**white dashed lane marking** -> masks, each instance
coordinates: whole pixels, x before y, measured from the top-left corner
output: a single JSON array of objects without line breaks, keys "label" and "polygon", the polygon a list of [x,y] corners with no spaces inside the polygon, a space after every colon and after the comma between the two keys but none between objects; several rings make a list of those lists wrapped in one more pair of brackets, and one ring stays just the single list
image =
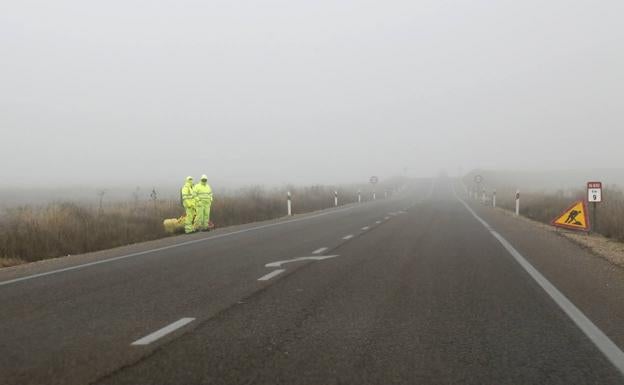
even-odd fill
[{"label": "white dashed lane marking", "polygon": [[131,345],[136,346],[142,346],[147,345],[165,336],[186,325],[194,321],[196,318],[183,318],[167,326],[132,343]]},{"label": "white dashed lane marking", "polygon": [[354,237],[353,236],[353,235],[348,235],[342,238],[344,240],[348,240]]},{"label": "white dashed lane marking", "polygon": [[282,269],[279,269],[274,271],[273,271],[270,273],[269,273],[258,279],[258,281],[265,281],[269,280],[282,273],[286,270]]},{"label": "white dashed lane marking", "polygon": [[320,248],[314,251],[312,254],[317,254],[315,255],[321,254],[329,249],[327,247],[323,247],[321,248]]},{"label": "white dashed lane marking", "polygon": [[297,262],[307,260],[314,260],[318,261],[336,257],[339,255],[330,255],[328,256],[316,256],[300,257],[288,260],[284,260],[270,263],[266,264],[265,267],[280,267],[284,264],[295,262]]}]

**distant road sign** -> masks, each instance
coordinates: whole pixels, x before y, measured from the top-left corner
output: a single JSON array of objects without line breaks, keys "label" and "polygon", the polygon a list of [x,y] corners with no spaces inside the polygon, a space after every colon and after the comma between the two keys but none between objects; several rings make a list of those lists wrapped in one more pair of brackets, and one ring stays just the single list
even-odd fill
[{"label": "distant road sign", "polygon": [[602,202],[602,183],[600,182],[588,182],[587,184],[588,202]]},{"label": "distant road sign", "polygon": [[379,178],[376,176],[371,176],[370,179],[370,183],[373,184],[377,184],[379,182]]},{"label": "distant road sign", "polygon": [[483,182],[483,177],[480,175],[475,175],[474,180],[475,183],[480,184]]},{"label": "distant road sign", "polygon": [[567,209],[559,216],[553,220],[551,224],[558,227],[575,230],[589,231],[590,225],[589,226],[588,212],[585,201],[581,200],[576,202]]}]

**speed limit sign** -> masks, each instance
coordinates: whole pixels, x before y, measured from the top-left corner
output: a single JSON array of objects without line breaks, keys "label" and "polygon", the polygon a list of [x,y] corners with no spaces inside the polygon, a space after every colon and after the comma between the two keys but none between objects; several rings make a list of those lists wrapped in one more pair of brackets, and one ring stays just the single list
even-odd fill
[{"label": "speed limit sign", "polygon": [[600,182],[588,182],[587,185],[588,198],[588,202],[602,202],[602,183]]}]

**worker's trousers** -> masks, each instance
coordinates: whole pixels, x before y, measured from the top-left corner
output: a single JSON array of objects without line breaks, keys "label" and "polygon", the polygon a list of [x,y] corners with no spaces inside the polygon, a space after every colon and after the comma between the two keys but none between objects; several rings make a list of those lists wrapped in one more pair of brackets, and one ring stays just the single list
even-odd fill
[{"label": "worker's trousers", "polygon": [[200,202],[197,207],[197,213],[195,221],[195,228],[198,230],[207,230],[209,226],[210,217],[211,203],[202,203]]},{"label": "worker's trousers", "polygon": [[194,221],[196,217],[196,211],[195,207],[186,207],[185,210],[186,214],[185,221],[185,233],[191,233],[195,231],[194,222]]}]

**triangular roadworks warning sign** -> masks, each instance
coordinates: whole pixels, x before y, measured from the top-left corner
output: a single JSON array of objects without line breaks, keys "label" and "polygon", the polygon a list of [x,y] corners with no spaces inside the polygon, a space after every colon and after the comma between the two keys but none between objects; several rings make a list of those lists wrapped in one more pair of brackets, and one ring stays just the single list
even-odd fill
[{"label": "triangular roadworks warning sign", "polygon": [[589,223],[587,207],[584,200],[576,202],[567,209],[559,216],[552,221],[551,225],[568,229],[585,231],[589,231],[590,227]]}]

